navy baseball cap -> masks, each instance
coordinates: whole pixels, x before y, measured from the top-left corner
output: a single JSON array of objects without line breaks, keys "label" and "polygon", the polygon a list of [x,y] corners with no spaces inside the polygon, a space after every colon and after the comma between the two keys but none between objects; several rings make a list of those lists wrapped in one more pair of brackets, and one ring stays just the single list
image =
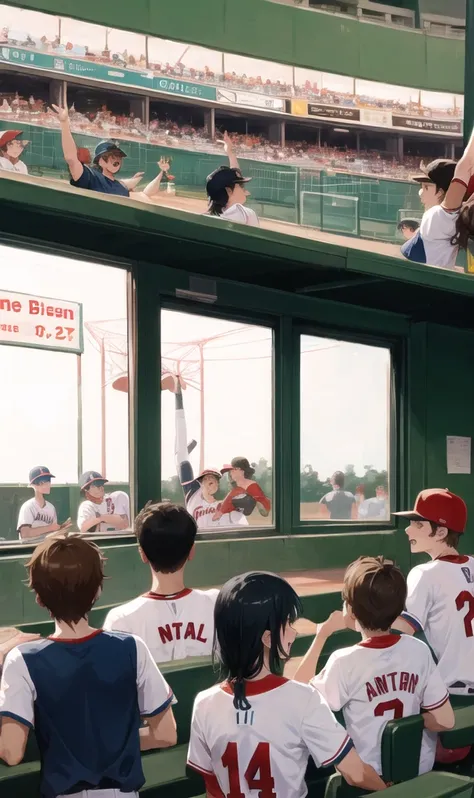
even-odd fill
[{"label": "navy baseball cap", "polygon": [[420,169],[420,173],[413,175],[411,179],[419,183],[428,182],[433,183],[446,192],[454,176],[457,162],[451,159],[444,159],[440,158],[432,161],[426,165],[421,164]]},{"label": "navy baseball cap", "polygon": [[96,147],[94,153],[94,159],[114,151],[119,153],[123,157],[127,157],[127,154],[122,150],[118,141],[112,140],[102,140]]},{"label": "navy baseball cap", "polygon": [[207,177],[206,186],[207,194],[211,200],[218,199],[222,190],[228,187],[230,188],[239,183],[241,184],[249,182],[252,178],[245,178],[239,168],[231,168],[227,166],[220,166]]},{"label": "navy baseball cap", "polygon": [[92,471],[88,471],[83,473],[80,479],[79,484],[81,490],[85,490],[85,489],[93,484],[97,487],[100,487],[106,484],[109,481],[103,477],[99,472]]},{"label": "navy baseball cap", "polygon": [[30,470],[29,474],[30,486],[38,483],[41,481],[51,481],[51,479],[55,477],[46,466],[37,466]]},{"label": "navy baseball cap", "polygon": [[419,219],[409,218],[404,218],[397,224],[397,229],[400,230],[405,226],[409,227],[415,230],[419,228],[420,226],[420,221]]}]

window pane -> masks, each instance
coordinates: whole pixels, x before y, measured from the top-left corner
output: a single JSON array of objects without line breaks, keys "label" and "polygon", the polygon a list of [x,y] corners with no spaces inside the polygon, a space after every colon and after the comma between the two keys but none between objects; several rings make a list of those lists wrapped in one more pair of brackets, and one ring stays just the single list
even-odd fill
[{"label": "window pane", "polygon": [[268,328],[231,322],[227,320],[167,310],[161,313],[162,339],[162,497],[186,505],[202,531],[247,531],[248,526],[272,525],[272,449],[273,427],[272,382],[272,331]]},{"label": "window pane", "polygon": [[[44,533],[40,529],[57,523],[49,517],[55,513],[59,524],[71,518],[74,530],[81,528],[80,504],[89,501],[88,496],[80,493],[79,478],[85,471],[95,471],[106,479],[104,502],[95,502],[95,515],[110,514],[129,515],[129,458],[127,300],[127,274],[125,270],[24,249],[0,246],[0,368],[4,378],[0,395],[0,434],[6,456],[0,460],[0,512],[1,534],[5,539],[19,541],[19,518],[26,522],[20,538],[28,543]],[[52,507],[45,513],[43,500],[30,482],[30,470],[44,465],[54,477],[41,494]],[[20,513],[21,506],[34,497],[41,504],[31,525]],[[116,526],[99,523],[86,530],[94,533],[114,531]]]},{"label": "window pane", "polygon": [[391,369],[390,351],[385,348],[304,335],[301,339],[300,351],[301,373],[301,449],[300,520],[386,521],[390,518],[389,479],[390,381]]}]

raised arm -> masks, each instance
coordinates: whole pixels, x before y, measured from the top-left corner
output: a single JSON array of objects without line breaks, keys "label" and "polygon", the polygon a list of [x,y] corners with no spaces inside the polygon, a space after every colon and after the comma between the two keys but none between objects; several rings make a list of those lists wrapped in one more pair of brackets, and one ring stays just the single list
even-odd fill
[{"label": "raised arm", "polygon": [[293,679],[298,682],[309,683],[311,679],[315,676],[320,655],[325,644],[330,635],[337,631],[343,630],[347,628],[345,620],[342,611],[334,611],[325,622],[318,624],[315,637],[311,645],[297,669]]},{"label": "raised arm", "polygon": [[227,131],[224,134],[224,145],[225,151],[229,159],[229,164],[230,168],[240,168],[237,157],[235,153],[233,144],[231,139]]},{"label": "raised arm", "polygon": [[167,173],[170,167],[170,163],[168,159],[161,157],[158,163],[159,169],[159,173],[156,178],[149,183],[145,188],[143,193],[150,198],[157,194],[159,191],[160,185],[164,174]]},{"label": "raised arm", "polygon": [[61,139],[64,158],[68,166],[72,179],[76,181],[81,177],[84,171],[84,167],[78,158],[77,148],[70,129],[69,116],[67,107],[60,107],[52,104],[52,108],[57,115],[61,125]]},{"label": "raised arm", "polygon": [[454,176],[443,201],[442,206],[447,210],[455,210],[459,208],[463,202],[470,179],[474,171],[474,129],[462,156],[456,166]]}]

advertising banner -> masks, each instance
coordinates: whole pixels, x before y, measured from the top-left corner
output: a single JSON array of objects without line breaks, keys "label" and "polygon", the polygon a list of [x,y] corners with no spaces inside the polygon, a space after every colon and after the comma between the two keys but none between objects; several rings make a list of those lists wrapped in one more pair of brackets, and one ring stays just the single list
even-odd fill
[{"label": "advertising banner", "polygon": [[0,344],[5,344],[48,349],[83,354],[82,304],[63,300],[46,298],[41,296],[0,290]]},{"label": "advertising banner", "polygon": [[285,100],[255,92],[248,92],[236,91],[228,89],[217,88],[217,100],[222,103],[239,106],[248,106],[281,112],[285,112]]},{"label": "advertising banner", "polygon": [[335,107],[322,104],[308,103],[308,115],[327,119],[331,119],[345,121],[360,122],[360,113],[359,109],[347,107]]}]

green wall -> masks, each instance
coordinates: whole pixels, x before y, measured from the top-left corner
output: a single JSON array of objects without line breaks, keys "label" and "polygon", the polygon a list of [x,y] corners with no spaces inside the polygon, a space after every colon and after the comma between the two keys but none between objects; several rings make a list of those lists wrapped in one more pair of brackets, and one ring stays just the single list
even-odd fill
[{"label": "green wall", "polygon": [[353,19],[260,0],[202,0],[198,3],[182,0],[167,3],[156,0],[137,0],[133,3],[85,0],[79,4],[70,0],[21,0],[10,4],[162,37],[277,62],[399,85],[442,91],[463,93],[464,41],[425,35],[421,31],[403,30],[363,23]]}]

